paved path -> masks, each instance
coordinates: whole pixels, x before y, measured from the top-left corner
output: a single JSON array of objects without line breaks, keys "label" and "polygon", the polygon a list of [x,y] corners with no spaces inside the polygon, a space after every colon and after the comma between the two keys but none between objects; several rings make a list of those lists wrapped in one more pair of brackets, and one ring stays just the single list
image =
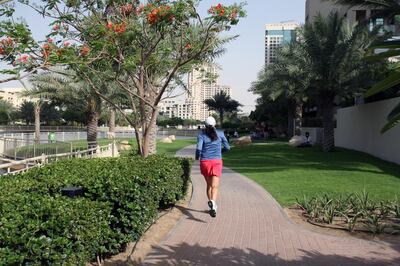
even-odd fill
[{"label": "paved path", "polygon": [[[244,176],[225,168],[222,179],[217,218],[213,219],[207,214],[207,202],[205,194],[205,184],[196,161],[192,170],[192,177],[194,189],[192,201],[188,209],[182,209],[184,216],[161,245],[154,248],[143,265],[311,265],[346,265],[400,265],[400,243],[375,242],[346,237],[342,238],[315,233],[290,222],[274,199],[262,188],[257,184]],[[192,155],[194,151],[194,146],[181,151],[181,155]]]}]

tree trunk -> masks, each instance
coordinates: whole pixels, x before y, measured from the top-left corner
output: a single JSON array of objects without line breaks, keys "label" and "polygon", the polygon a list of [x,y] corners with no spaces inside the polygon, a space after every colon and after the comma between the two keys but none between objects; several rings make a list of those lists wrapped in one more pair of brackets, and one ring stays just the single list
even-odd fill
[{"label": "tree trunk", "polygon": [[290,105],[288,108],[288,120],[287,129],[288,137],[289,139],[293,137],[294,129],[294,114],[293,107]]},{"label": "tree trunk", "polygon": [[34,139],[35,143],[40,143],[40,133],[41,135],[40,128],[40,103],[38,102],[36,102],[34,106],[34,110],[35,128],[35,137]]},{"label": "tree trunk", "polygon": [[116,112],[115,108],[110,108],[110,114],[109,125],[109,129],[110,137],[111,135],[114,139],[115,137],[115,124],[116,116]]},{"label": "tree trunk", "polygon": [[150,121],[146,124],[147,125],[142,127],[142,156],[145,157],[157,153],[156,147],[157,135],[157,127],[156,122],[158,114],[158,112],[152,112],[149,119]]},{"label": "tree trunk", "polygon": [[88,147],[89,149],[94,148],[97,146],[97,134],[98,122],[100,114],[98,110],[99,108],[98,104],[96,99],[92,98],[88,103],[87,125],[87,137]]},{"label": "tree trunk", "polygon": [[223,127],[224,113],[224,111],[222,110],[219,111],[220,125],[221,130]]},{"label": "tree trunk", "polygon": [[333,151],[335,147],[334,138],[334,120],[333,122],[334,114],[334,109],[333,98],[331,101],[327,100],[323,101],[321,108],[323,121],[323,139],[322,150],[325,152],[329,152]]},{"label": "tree trunk", "polygon": [[295,135],[297,136],[301,136],[302,119],[303,109],[303,104],[301,101],[297,101],[296,103],[295,112]]},{"label": "tree trunk", "polygon": [[156,154],[157,152],[157,129],[156,120],[155,118],[153,123],[149,126],[149,130],[150,130],[148,135],[149,139],[149,154]]}]

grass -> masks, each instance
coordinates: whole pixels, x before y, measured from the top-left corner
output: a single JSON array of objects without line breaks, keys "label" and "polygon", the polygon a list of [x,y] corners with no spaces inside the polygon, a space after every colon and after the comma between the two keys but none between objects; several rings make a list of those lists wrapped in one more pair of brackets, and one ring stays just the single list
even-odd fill
[{"label": "grass", "polygon": [[[172,156],[174,156],[177,151],[187,146],[191,145],[196,144],[196,140],[194,138],[192,139],[178,139],[174,141],[172,142],[174,143],[161,143],[158,139],[157,144],[157,153],[160,154],[166,154]],[[137,148],[136,140],[131,138],[129,142],[133,149]]]},{"label": "grass", "polygon": [[158,142],[157,145],[157,153],[162,154],[174,155],[177,151],[187,146],[191,145],[196,144],[196,140],[194,138],[192,139],[179,139],[170,144]]},{"label": "grass", "polygon": [[282,206],[290,206],[294,205],[296,198],[300,198],[305,195],[310,196],[319,195],[323,193],[339,194],[368,191],[372,200],[393,200],[396,196],[400,198],[400,166],[395,164],[384,161],[363,153],[344,149],[339,149],[331,153],[322,153],[319,147],[305,148],[293,148],[284,143],[270,143],[268,144],[256,144],[243,148],[233,148],[231,152],[226,154],[224,158],[224,165],[254,180],[266,189]]}]

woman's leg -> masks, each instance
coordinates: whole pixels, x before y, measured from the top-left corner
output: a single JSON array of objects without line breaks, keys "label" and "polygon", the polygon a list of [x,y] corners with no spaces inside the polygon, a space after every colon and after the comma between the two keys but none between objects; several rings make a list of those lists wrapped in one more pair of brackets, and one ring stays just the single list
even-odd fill
[{"label": "woman's leg", "polygon": [[209,201],[210,200],[212,199],[212,190],[211,181],[211,177],[205,177],[206,183],[207,183],[206,188],[206,193]]},{"label": "woman's leg", "polygon": [[214,176],[210,178],[211,196],[211,200],[216,201],[218,194],[220,179],[219,177],[215,176]]}]

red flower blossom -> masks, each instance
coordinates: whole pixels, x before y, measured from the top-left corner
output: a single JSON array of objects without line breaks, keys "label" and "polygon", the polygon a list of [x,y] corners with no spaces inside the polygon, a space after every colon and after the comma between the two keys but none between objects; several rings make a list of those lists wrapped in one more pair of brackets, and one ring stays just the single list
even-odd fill
[{"label": "red flower blossom", "polygon": [[13,45],[14,44],[13,40],[9,37],[5,38],[7,39],[2,39],[1,42],[3,46],[7,46],[8,47]]},{"label": "red flower blossom", "polygon": [[50,49],[50,45],[47,43],[46,43],[41,47],[46,50]]},{"label": "red flower blossom", "polygon": [[1,47],[0,48],[0,55],[4,55],[5,54],[5,50]]},{"label": "red flower blossom", "polygon": [[60,56],[62,55],[62,49],[60,49],[56,51],[57,55]]},{"label": "red flower blossom", "polygon": [[149,14],[148,14],[147,18],[149,23],[152,24],[154,24],[155,23],[157,19],[156,15],[155,15],[151,13]]},{"label": "red flower blossom", "polygon": [[24,63],[28,61],[29,57],[28,55],[23,55],[21,56],[17,59],[17,60],[21,62],[25,62]]},{"label": "red flower blossom", "polygon": [[116,24],[114,28],[114,30],[116,33],[121,34],[125,32],[126,30],[126,24],[127,23],[123,22],[120,24]]},{"label": "red flower blossom", "polygon": [[60,26],[57,24],[53,26],[53,30],[57,31],[58,30],[60,29]]},{"label": "red flower blossom", "polygon": [[49,50],[43,50],[42,52],[42,56],[46,58],[49,56],[50,52]]},{"label": "red flower blossom", "polygon": [[49,43],[53,43],[53,39],[52,38],[48,38],[47,41]]},{"label": "red flower blossom", "polygon": [[70,42],[66,41],[62,44],[66,47],[70,46]]},{"label": "red flower blossom", "polygon": [[86,45],[85,45],[83,46],[82,46],[80,50],[80,54],[83,56],[85,56],[90,52],[90,48]]},{"label": "red flower blossom", "polygon": [[191,49],[192,47],[190,43],[187,43],[185,46],[186,49]]},{"label": "red flower blossom", "polygon": [[236,19],[237,17],[237,12],[235,11],[231,13],[229,17],[231,19]]},{"label": "red flower blossom", "polygon": [[106,25],[107,30],[108,29],[112,29],[113,28],[113,24],[110,22],[109,21]]},{"label": "red flower blossom", "polygon": [[133,9],[133,5],[130,3],[128,3],[122,6],[121,7],[121,13],[126,16],[128,16],[132,13]]}]

